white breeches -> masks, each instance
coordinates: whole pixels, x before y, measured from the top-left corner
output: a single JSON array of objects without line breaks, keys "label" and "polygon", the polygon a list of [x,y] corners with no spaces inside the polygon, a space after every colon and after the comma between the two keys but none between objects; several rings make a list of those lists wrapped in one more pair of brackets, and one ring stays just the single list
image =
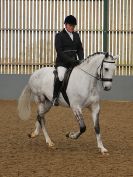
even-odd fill
[{"label": "white breeches", "polygon": [[58,76],[60,81],[63,81],[66,70],[68,69],[62,66],[58,66],[60,67],[57,67]]}]

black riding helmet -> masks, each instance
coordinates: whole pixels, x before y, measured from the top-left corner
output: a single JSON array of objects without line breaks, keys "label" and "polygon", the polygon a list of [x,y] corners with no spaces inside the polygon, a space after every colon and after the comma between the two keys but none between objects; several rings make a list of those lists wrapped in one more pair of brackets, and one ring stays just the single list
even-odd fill
[{"label": "black riding helmet", "polygon": [[77,21],[75,17],[72,15],[70,15],[66,17],[64,21],[64,25],[65,24],[77,25]]}]

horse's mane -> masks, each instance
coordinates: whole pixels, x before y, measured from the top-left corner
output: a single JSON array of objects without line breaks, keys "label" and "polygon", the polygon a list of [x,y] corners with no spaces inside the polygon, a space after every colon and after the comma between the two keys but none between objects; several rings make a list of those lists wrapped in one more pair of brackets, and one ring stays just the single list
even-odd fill
[{"label": "horse's mane", "polygon": [[[91,60],[93,56],[100,54],[106,55],[105,54],[107,53],[105,52],[96,52],[92,54],[91,54],[81,61],[81,64],[85,62],[87,62],[87,63]],[[113,60],[113,56],[111,55],[107,55],[110,56]]]}]

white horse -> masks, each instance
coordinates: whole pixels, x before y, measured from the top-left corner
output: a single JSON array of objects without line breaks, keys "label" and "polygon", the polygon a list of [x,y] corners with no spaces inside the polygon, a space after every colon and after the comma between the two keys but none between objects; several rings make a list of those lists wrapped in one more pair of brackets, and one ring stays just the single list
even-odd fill
[{"label": "white horse", "polygon": [[[107,153],[107,149],[103,145],[100,134],[99,117],[100,108],[99,101],[99,92],[100,90],[98,86],[98,79],[102,82],[103,89],[107,91],[111,89],[112,85],[112,80],[113,74],[115,70],[115,60],[118,56],[113,57],[107,53],[102,52],[98,52],[88,57],[79,65],[74,68],[71,74],[68,84],[66,92],[69,99],[70,104],[70,108],[71,108],[79,124],[80,129],[76,132],[71,132],[67,134],[67,137],[74,139],[77,139],[81,134],[85,132],[86,128],[83,117],[82,113],[82,109],[86,107],[90,109],[92,113],[93,123],[94,121],[94,127],[96,134],[97,144],[102,154]],[[47,68],[42,68],[34,72],[31,76],[28,83],[25,87],[19,99],[18,106],[19,115],[21,119],[26,120],[30,117],[30,98],[32,94],[34,96],[35,100],[38,104],[37,118],[35,131],[30,135],[32,138],[37,136],[42,128],[47,144],[51,147],[55,145],[51,140],[45,127],[45,122],[44,115],[49,111],[52,106],[53,89],[54,77],[53,73],[54,69],[53,67],[45,67]],[[61,93],[59,99],[59,104],[62,106],[68,106]]]}]

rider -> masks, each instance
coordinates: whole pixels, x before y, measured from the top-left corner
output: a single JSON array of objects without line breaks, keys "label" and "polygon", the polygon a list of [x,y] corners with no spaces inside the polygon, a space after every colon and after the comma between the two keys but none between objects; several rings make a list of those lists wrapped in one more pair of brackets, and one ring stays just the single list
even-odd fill
[{"label": "rider", "polygon": [[82,44],[78,33],[73,31],[76,25],[77,25],[77,21],[75,17],[71,15],[70,15],[66,17],[64,21],[65,27],[62,31],[56,34],[55,39],[55,47],[57,54],[55,65],[56,68],[58,73],[58,77],[55,82],[54,88],[53,99],[53,105],[58,105],[58,99],[62,82],[64,78],[64,73],[65,75],[66,70],[74,67],[77,66],[84,57],[84,54]]}]

